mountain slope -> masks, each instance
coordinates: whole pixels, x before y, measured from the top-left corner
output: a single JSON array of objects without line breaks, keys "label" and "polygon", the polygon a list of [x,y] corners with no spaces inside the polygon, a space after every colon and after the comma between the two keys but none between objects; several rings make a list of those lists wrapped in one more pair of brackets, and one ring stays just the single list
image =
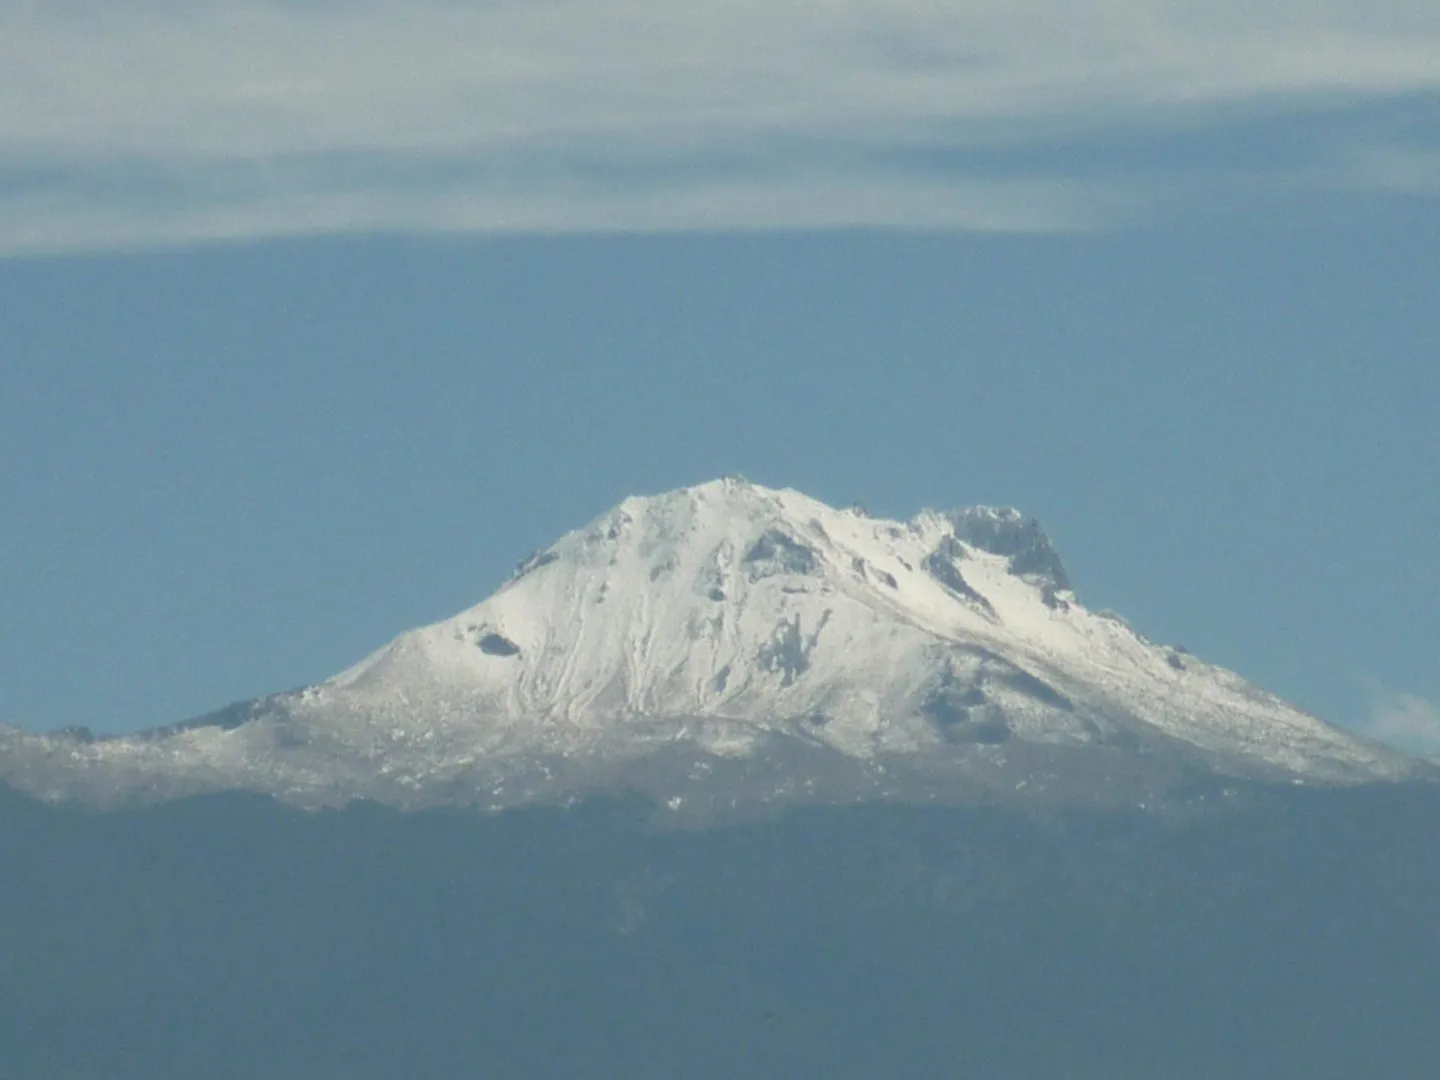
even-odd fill
[{"label": "mountain slope", "polygon": [[766,799],[882,794],[934,798],[1022,792],[1021,798],[1142,801],[1201,776],[1340,783],[1409,777],[1420,763],[1329,726],[1223,670],[1142,638],[1115,616],[1087,611],[1070,592],[1063,565],[1039,525],[1010,510],[926,511],[904,524],[729,478],[655,497],[631,499],[526,561],[494,596],[448,620],[406,633],[346,672],[306,689],[235,706],[218,715],[140,736],[98,741],[6,733],[0,737],[0,774],[35,793],[106,798],[239,787],[267,791],[303,802],[367,796],[406,804],[456,800],[502,806],[621,782],[664,796],[677,808],[701,791]]}]

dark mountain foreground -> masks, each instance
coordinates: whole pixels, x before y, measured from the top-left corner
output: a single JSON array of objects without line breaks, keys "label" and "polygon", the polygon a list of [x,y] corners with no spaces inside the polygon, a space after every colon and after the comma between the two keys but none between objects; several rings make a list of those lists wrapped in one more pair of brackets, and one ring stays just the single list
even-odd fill
[{"label": "dark mountain foreground", "polygon": [[643,802],[619,800],[490,814],[450,808],[408,814],[370,804],[312,814],[258,796],[218,795],[112,812],[49,806],[0,792],[0,1076],[7,1080],[462,1080],[647,1080],[940,1077],[961,1080],[1163,1080],[1440,1078],[1440,786],[1396,784],[1339,790],[1247,789],[1233,809],[1184,819],[1144,813],[1071,812],[1039,819],[1004,810],[888,806],[796,807],[768,820],[685,831],[659,828]]}]

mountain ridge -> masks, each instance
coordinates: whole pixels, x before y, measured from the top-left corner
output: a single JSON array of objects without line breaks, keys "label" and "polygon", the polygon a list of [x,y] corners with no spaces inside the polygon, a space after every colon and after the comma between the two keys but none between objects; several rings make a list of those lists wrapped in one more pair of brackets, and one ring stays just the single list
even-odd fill
[{"label": "mountain ridge", "polygon": [[671,807],[730,798],[726,787],[760,801],[817,798],[1032,798],[1039,787],[1061,801],[1152,800],[1199,777],[1332,784],[1401,779],[1427,772],[1419,761],[1348,734],[1181,650],[1152,643],[1110,613],[1088,611],[1074,594],[1063,562],[1039,522],[1009,508],[972,507],[893,521],[730,477],[654,496],[630,498],[525,560],[494,595],[442,621],[404,633],[357,664],[312,687],[239,703],[219,713],[134,736],[98,740],[0,731],[0,778],[48,798],[112,799],[231,789],[259,790],[301,803],[367,797],[408,806],[459,800],[494,806],[565,797],[606,785],[640,786]]}]

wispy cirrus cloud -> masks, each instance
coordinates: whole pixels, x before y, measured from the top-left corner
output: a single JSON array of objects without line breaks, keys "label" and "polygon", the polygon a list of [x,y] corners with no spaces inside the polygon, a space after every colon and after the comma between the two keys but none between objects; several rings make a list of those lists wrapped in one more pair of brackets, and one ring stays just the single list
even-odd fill
[{"label": "wispy cirrus cloud", "polygon": [[[823,6],[792,0],[494,0],[488,3],[162,0],[0,0],[0,252],[49,251],[340,230],[551,230],[756,228],[853,225],[1046,230],[1102,226],[1213,192],[1288,185],[1430,192],[1439,135],[1420,119],[1440,98],[1440,18],[1411,3],[1280,0],[1264,5],[1188,0],[955,0],[843,0]],[[1309,135],[1286,152],[1225,133],[1294,133],[1293,121]],[[1366,103],[1399,102],[1386,125],[1347,122]],[[1177,137],[1201,151],[1176,157]]]}]

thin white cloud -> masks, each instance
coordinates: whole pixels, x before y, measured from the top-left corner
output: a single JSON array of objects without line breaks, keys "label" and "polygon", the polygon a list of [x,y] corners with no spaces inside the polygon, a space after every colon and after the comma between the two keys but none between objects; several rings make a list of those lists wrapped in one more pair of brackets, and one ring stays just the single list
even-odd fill
[{"label": "thin white cloud", "polygon": [[1440,706],[1418,696],[1405,694],[1386,694],[1377,698],[1369,718],[1361,730],[1369,737],[1412,753],[1430,756],[1440,756]]},{"label": "thin white cloud", "polygon": [[[1280,0],[1265,4],[1194,0],[835,0],[494,0],[487,2],[190,1],[0,0],[0,251],[57,250],[339,229],[585,229],[754,228],[848,224],[1010,229],[1087,227],[1127,215],[1159,196],[1145,184],[1077,175],[1062,163],[974,167],[965,156],[1057,145],[1135,124],[1157,129],[1200,128],[1217,114],[1361,101],[1371,96],[1440,93],[1440,15],[1413,3]],[[943,169],[923,161],[937,147],[950,154]]]}]

